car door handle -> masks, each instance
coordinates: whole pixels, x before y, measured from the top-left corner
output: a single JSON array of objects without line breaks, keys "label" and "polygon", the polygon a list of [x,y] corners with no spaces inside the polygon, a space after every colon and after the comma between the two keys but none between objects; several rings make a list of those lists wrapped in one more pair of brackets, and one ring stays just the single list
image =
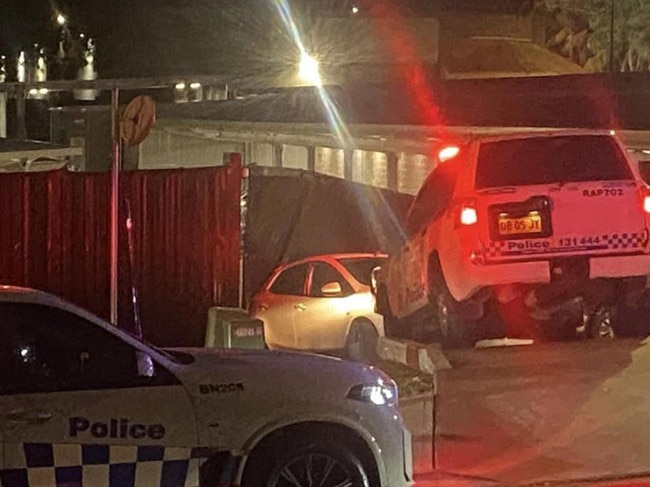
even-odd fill
[{"label": "car door handle", "polygon": [[304,311],[308,308],[303,304],[298,304],[294,305],[295,310]]},{"label": "car door handle", "polygon": [[40,424],[44,423],[48,421],[52,418],[52,413],[46,412],[28,412],[21,410],[17,410],[9,413],[5,416],[11,424],[20,425],[27,425]]}]

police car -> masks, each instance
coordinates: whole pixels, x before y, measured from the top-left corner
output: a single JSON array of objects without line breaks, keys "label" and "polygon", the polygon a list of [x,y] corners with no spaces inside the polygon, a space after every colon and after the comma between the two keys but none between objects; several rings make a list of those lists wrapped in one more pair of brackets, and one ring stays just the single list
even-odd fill
[{"label": "police car", "polygon": [[438,163],[421,188],[411,207],[406,223],[408,238],[404,246],[390,256],[389,262],[376,276],[377,307],[384,316],[388,334],[407,324],[416,326],[438,325],[450,345],[471,344],[481,320],[490,309],[498,309],[500,314],[538,324],[550,334],[570,335],[587,322],[598,326],[611,319],[621,307],[631,305],[643,291],[650,268],[649,224],[650,220],[650,191],[639,175],[639,168],[614,132],[600,130],[540,130],[481,134],[459,144],[446,146],[440,151]]},{"label": "police car", "polygon": [[303,485],[368,487],[381,486],[401,487],[411,484],[411,441],[397,407],[397,387],[389,377],[373,367],[314,355],[261,351],[182,349],[161,350],[145,344],[96,317],[49,294],[29,289],[3,286],[0,290],[0,480],[2,487],[70,486],[195,486],[240,485],[245,487]]}]

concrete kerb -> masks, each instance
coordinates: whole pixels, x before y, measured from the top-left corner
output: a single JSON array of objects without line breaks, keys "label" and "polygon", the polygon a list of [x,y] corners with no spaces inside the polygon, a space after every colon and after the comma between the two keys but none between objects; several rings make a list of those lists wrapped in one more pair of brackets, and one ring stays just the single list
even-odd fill
[{"label": "concrete kerb", "polygon": [[381,337],[378,342],[377,351],[379,357],[385,360],[402,364],[425,373],[432,374],[440,370],[451,369],[451,365],[444,354],[439,344],[424,344],[408,340],[403,340]]},{"label": "concrete kerb", "polygon": [[436,424],[436,395],[435,376],[438,371],[452,368],[438,343],[427,345],[412,341],[383,338],[379,339],[377,352],[380,358],[387,361],[395,362],[434,376],[434,387],[431,392],[415,396],[407,396],[400,399],[400,409],[406,425],[412,435],[413,459],[414,471],[419,474],[431,472],[436,468],[435,436]]}]

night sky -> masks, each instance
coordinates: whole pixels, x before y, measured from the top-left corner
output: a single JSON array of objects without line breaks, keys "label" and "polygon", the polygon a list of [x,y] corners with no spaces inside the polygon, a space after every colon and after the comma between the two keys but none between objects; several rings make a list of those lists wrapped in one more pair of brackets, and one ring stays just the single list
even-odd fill
[{"label": "night sky", "polygon": [[96,11],[103,11],[103,3],[109,3],[105,0],[0,0],[2,7],[0,18],[0,52],[7,54],[30,47],[35,43],[48,44],[57,36],[57,27],[55,23],[57,9],[66,14],[70,19],[72,28],[83,30],[87,26],[91,3]]},{"label": "night sky", "polygon": [[[200,74],[218,74],[228,70],[253,74],[245,70],[266,69],[255,67],[269,61],[266,48],[269,33],[283,27],[269,23],[274,11],[273,0],[0,0],[0,54],[11,56],[38,43],[51,53],[55,52],[60,31],[55,21],[57,11],[61,11],[69,20],[70,32],[77,34],[83,33],[95,39],[97,48],[96,65],[102,77],[125,77],[191,73]],[[532,0],[290,0],[295,12],[305,9],[339,11],[348,15],[352,4],[363,6],[364,2],[389,2],[410,14],[430,16],[437,9],[470,10],[510,13],[531,9]]]}]

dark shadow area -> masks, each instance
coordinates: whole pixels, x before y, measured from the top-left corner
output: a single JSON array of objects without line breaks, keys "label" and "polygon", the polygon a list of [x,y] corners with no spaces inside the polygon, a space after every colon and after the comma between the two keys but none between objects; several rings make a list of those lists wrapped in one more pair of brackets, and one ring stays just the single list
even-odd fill
[{"label": "dark shadow area", "polygon": [[253,167],[251,173],[245,240],[246,244],[245,287],[247,297],[256,292],[277,265],[308,256],[329,253],[390,251],[403,243],[404,237],[401,226],[412,197],[387,190],[356,183],[333,177],[296,170]]}]

